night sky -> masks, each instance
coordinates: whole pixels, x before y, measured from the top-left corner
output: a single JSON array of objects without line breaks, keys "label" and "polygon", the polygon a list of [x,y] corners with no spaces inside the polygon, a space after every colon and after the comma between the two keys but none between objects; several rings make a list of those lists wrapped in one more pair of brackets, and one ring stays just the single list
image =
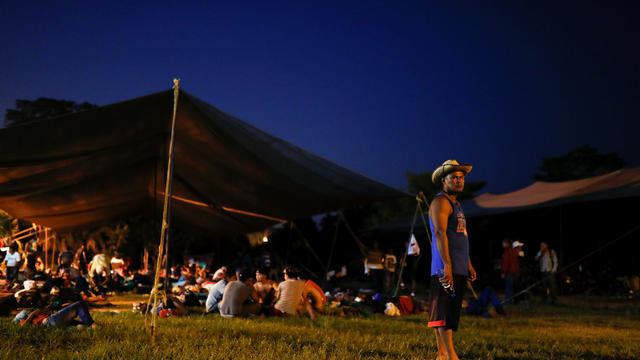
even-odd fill
[{"label": "night sky", "polygon": [[582,144],[591,144],[604,153],[618,152],[630,167],[640,166],[640,12],[637,3],[568,1],[519,3],[505,2],[235,1],[144,2],[140,1],[6,1],[0,1],[0,30],[2,34],[0,64],[0,112],[13,107],[16,99],[56,98],[104,105],[170,89],[173,77],[180,77],[182,88],[205,101],[264,130],[344,166],[393,186],[406,188],[405,171],[419,172],[433,169],[448,158],[475,165],[469,181],[487,180],[486,192],[502,193],[529,185],[543,157],[563,154]]}]

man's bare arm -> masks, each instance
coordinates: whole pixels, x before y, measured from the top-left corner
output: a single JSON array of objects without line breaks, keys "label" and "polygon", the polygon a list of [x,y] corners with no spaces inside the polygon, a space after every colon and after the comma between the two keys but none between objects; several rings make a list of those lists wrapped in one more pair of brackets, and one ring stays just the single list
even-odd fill
[{"label": "man's bare arm", "polygon": [[472,282],[476,280],[477,276],[475,269],[472,264],[470,258],[469,259],[469,280]]},{"label": "man's bare arm", "polygon": [[434,225],[434,236],[437,248],[445,267],[445,273],[441,280],[444,284],[452,285],[453,283],[452,266],[450,258],[448,240],[446,233],[449,215],[453,212],[453,209],[448,201],[442,197],[436,197],[431,204],[429,212]]}]

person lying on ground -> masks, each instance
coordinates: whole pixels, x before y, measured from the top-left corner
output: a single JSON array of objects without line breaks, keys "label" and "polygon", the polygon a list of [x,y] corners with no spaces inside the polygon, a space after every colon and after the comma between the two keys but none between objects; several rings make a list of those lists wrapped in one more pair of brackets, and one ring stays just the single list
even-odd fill
[{"label": "person lying on ground", "polygon": [[[495,317],[496,313],[504,316],[506,314],[499,298],[491,287],[487,286],[479,297],[477,295],[471,286],[467,284],[468,287],[471,291],[472,295],[463,300],[463,308],[467,314],[489,318]],[[491,304],[493,308],[490,307]]]},{"label": "person lying on ground", "polygon": [[254,278],[246,276],[246,273],[242,272],[237,272],[236,274],[237,280],[231,281],[227,284],[221,301],[219,304],[219,311],[221,316],[227,318],[253,316],[257,315],[261,309],[261,304],[257,301],[257,297],[253,285]]},{"label": "person lying on ground", "polygon": [[45,326],[59,328],[63,328],[71,326],[86,327],[97,327],[90,314],[86,302],[79,301],[64,307],[56,313],[44,308],[35,309],[29,313],[25,310],[21,312],[14,318],[14,322],[19,322],[21,326],[29,325],[38,326]]}]

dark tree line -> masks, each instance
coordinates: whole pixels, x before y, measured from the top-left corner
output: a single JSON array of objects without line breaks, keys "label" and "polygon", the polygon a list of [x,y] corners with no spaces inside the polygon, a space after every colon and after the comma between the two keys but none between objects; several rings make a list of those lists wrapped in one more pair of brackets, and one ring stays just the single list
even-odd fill
[{"label": "dark tree line", "polygon": [[8,127],[19,125],[32,121],[51,118],[67,114],[91,109],[98,106],[87,102],[77,103],[72,101],[47,98],[39,98],[34,101],[21,99],[16,100],[15,109],[6,109],[4,125]]},{"label": "dark tree line", "polygon": [[589,145],[582,145],[572,150],[565,154],[558,156],[544,158],[541,165],[534,176],[534,180],[550,182],[558,182],[576,180],[608,173],[625,167],[625,163],[618,153],[600,154],[597,149]]}]

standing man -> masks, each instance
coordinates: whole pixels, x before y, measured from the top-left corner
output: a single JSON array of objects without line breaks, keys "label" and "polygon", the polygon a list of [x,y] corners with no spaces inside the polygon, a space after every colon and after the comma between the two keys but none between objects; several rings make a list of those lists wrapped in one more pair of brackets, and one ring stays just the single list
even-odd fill
[{"label": "standing man", "polygon": [[517,250],[512,247],[512,243],[510,239],[503,239],[502,245],[504,249],[502,258],[501,273],[501,278],[505,280],[505,296],[504,303],[513,302],[514,285],[519,271],[518,254]]},{"label": "standing man", "polygon": [[20,253],[18,251],[19,247],[17,242],[13,242],[8,248],[8,251],[4,259],[6,263],[6,288],[9,289],[13,286],[13,283],[17,280],[18,274],[18,270],[20,265],[21,259]]},{"label": "standing man", "polygon": [[459,360],[455,352],[452,339],[452,332],[457,331],[463,298],[467,280],[474,281],[476,277],[476,273],[469,259],[469,245],[465,217],[457,197],[463,190],[465,177],[472,169],[472,165],[461,165],[455,160],[447,160],[432,173],[432,182],[441,187],[443,191],[436,195],[431,204],[429,211],[429,218],[432,235],[433,233],[430,291],[431,296],[430,315],[428,326],[434,328],[438,350],[438,360]]},{"label": "standing man", "polygon": [[558,266],[558,261],[556,253],[553,249],[549,249],[548,244],[542,241],[540,245],[540,250],[536,255],[535,259],[539,262],[543,285],[543,301],[550,299],[551,304],[555,303],[557,296],[555,276]]}]

